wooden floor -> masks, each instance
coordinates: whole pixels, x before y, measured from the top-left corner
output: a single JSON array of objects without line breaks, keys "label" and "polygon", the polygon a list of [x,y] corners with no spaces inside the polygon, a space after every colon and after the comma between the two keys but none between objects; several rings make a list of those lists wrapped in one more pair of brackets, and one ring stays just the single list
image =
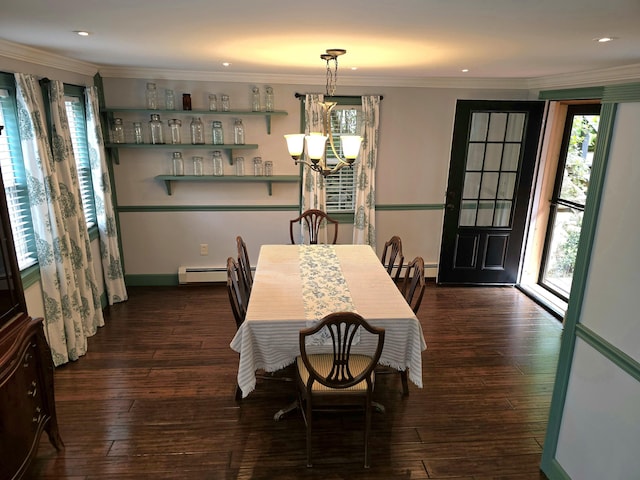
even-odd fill
[{"label": "wooden floor", "polygon": [[446,288],[429,285],[419,314],[428,348],[423,354],[423,390],[410,383],[410,397],[402,397],[399,375],[378,376],[375,398],[386,406],[386,413],[373,415],[372,468],[363,470],[362,416],[322,416],[316,422],[315,465],[311,470],[305,467],[305,426],[298,411],[275,423],[272,415],[294,398],[293,384],[261,381],[255,391],[238,404],[234,399],[238,355],[228,347],[235,330],[225,286],[129,288],[130,300],[106,310],[106,324],[89,342],[89,353],[76,362],[56,369],[55,382],[59,428],[67,449],[57,454],[44,434],[26,479],[209,479],[371,479],[544,480],[539,467],[561,335],[561,323],[515,288]]}]

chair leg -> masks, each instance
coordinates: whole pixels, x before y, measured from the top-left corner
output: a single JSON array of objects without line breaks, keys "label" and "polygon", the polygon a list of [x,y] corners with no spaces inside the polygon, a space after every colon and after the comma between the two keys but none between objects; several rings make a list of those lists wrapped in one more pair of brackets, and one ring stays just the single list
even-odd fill
[{"label": "chair leg", "polygon": [[405,396],[409,396],[409,390],[407,373],[407,369],[400,371],[403,391],[403,395]]},{"label": "chair leg", "polygon": [[239,386],[237,384],[235,394],[235,399],[236,401],[240,401],[242,398],[242,392]]},{"label": "chair leg", "polygon": [[307,398],[306,403],[306,426],[307,460],[307,466],[308,468],[312,467],[311,442],[312,440],[312,407],[310,398]]},{"label": "chair leg", "polygon": [[365,418],[364,453],[365,458],[364,463],[364,468],[370,468],[369,455],[369,451],[368,446],[370,433],[371,421],[371,399],[370,395],[367,395],[365,407]]}]

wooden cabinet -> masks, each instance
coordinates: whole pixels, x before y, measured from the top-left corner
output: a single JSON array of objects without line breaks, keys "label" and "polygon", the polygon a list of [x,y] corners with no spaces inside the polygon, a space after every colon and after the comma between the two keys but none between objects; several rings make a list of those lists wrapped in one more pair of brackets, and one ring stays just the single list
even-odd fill
[{"label": "wooden cabinet", "polygon": [[37,451],[40,437],[43,431],[47,432],[49,439],[58,451],[64,448],[58,429],[55,407],[53,381],[53,364],[51,354],[43,332],[42,319],[31,319],[24,313],[12,319],[0,329],[0,479],[20,479],[29,466],[30,461]]}]

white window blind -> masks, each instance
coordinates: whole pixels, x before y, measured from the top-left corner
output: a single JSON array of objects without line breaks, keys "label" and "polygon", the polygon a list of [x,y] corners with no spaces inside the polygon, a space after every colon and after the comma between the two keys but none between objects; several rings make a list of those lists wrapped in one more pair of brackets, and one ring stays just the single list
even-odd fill
[{"label": "white window blind", "polygon": [[96,213],[90,162],[87,138],[86,120],[83,96],[75,96],[65,95],[65,103],[72,141],[77,170],[83,208],[86,218],[87,228],[96,225]]},{"label": "white window blind", "polygon": [[[19,268],[22,270],[37,263],[37,257],[28,196],[26,177],[20,142],[16,111],[15,90],[0,87],[0,124],[5,127],[0,135],[0,163],[12,230]],[[7,83],[7,79],[3,76],[0,80],[1,83]]]}]

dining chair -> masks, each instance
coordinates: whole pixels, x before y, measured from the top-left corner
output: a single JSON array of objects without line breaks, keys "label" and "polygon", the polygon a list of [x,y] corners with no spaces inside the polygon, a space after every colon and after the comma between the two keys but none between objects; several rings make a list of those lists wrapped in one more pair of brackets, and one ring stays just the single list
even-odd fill
[{"label": "dining chair", "polygon": [[402,252],[402,242],[400,236],[392,236],[384,245],[381,260],[387,271],[396,284],[399,284],[400,277],[404,266],[404,256]]},{"label": "dining chair", "polygon": [[[385,330],[371,326],[365,319],[355,312],[336,312],[326,316],[315,326],[301,330],[299,334],[300,355],[296,360],[299,400],[306,426],[307,467],[312,467],[312,411],[321,409],[326,410],[328,406],[332,411],[337,408],[356,407],[364,409],[365,415],[364,448],[364,468],[370,468],[368,445],[371,427],[372,405],[372,394],[374,387],[375,375],[374,370],[379,360],[384,343]],[[309,353],[308,347],[309,339],[323,329],[328,332],[333,349],[333,353]],[[363,335],[371,335],[372,355],[352,354],[352,346],[357,342],[363,342]]]},{"label": "dining chair", "polygon": [[333,227],[333,240],[329,243],[336,244],[338,231],[338,221],[332,218],[326,213],[317,209],[310,209],[303,212],[301,215],[294,219],[290,220],[290,236],[291,244],[295,244],[294,235],[294,225],[300,222],[304,222],[307,229],[310,244],[317,244],[319,240],[319,234],[321,226],[331,224]]},{"label": "dining chair", "polygon": [[253,278],[246,244],[241,236],[237,236],[236,239],[238,254],[238,263],[240,268],[240,272],[242,276],[242,281],[246,296],[248,301],[250,297],[253,282]]}]

